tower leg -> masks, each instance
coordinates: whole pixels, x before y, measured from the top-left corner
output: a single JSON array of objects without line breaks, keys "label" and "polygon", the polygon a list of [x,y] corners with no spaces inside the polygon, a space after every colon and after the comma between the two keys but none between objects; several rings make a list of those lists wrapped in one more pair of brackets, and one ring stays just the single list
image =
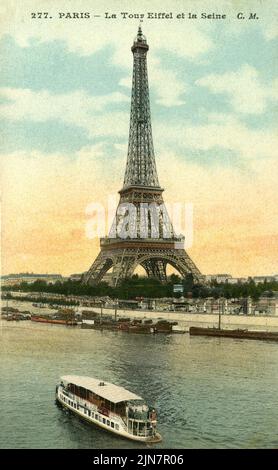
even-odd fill
[{"label": "tower leg", "polygon": [[113,263],[113,259],[109,254],[107,255],[102,251],[101,250],[94,262],[90,268],[83,276],[82,282],[86,284],[96,284],[100,282],[107,271],[112,267]]},{"label": "tower leg", "polygon": [[195,282],[204,282],[204,278],[184,249],[152,250],[145,249],[141,253],[138,250],[126,249],[121,250],[101,251],[88,272],[83,275],[83,283],[95,284],[99,283],[110,268],[113,268],[110,278],[109,283],[115,287],[123,279],[131,277],[137,266],[140,265],[144,268],[148,276],[155,278],[163,282],[167,282],[166,267],[168,263],[172,266],[184,277],[191,272]]},{"label": "tower leg", "polygon": [[162,282],[167,282],[166,267],[167,263],[164,260],[152,258],[141,263],[141,264],[146,271],[149,278],[150,277],[156,278],[158,279]]}]

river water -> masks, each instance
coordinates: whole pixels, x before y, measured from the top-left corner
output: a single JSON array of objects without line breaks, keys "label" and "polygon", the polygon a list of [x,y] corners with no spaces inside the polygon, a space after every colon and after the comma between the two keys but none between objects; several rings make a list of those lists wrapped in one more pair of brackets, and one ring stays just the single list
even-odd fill
[{"label": "river water", "polygon": [[117,332],[105,332],[29,322],[7,322],[0,319],[0,376],[1,380],[0,395],[1,411],[0,448],[139,448],[144,445],[125,440],[90,425],[56,406],[54,398],[55,387],[60,375],[73,374],[93,376],[122,386],[140,395],[158,408],[158,428],[163,437],[163,442],[154,447],[172,448],[278,448],[278,347],[276,343],[223,338],[189,337],[189,335],[134,335]]}]

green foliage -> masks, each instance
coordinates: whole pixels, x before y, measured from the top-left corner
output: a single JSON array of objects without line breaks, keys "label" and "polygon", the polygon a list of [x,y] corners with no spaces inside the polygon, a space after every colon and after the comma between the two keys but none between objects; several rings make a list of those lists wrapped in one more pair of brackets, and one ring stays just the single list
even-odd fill
[{"label": "green foliage", "polygon": [[[267,291],[269,297],[273,296],[273,291],[278,290],[278,282],[264,282],[256,285],[252,279],[246,283],[233,284],[212,282],[208,285],[194,284],[192,275],[187,275],[183,280],[175,274],[169,276],[167,283],[163,284],[155,278],[140,277],[136,274],[131,277],[120,282],[118,286],[114,288],[110,286],[105,282],[102,282],[96,286],[85,285],[78,281],[68,280],[64,282],[58,281],[53,284],[48,284],[42,280],[38,280],[32,283],[22,282],[20,285],[12,287],[13,292],[17,290],[27,292],[42,292],[76,296],[80,295],[85,296],[110,296],[111,298],[128,299],[134,299],[138,297],[156,298],[167,297],[181,297],[180,293],[173,293],[173,284],[183,284],[185,297],[201,298],[212,297],[216,299],[221,297],[230,298],[250,297],[254,300],[258,300],[262,293]],[[7,286],[3,286],[2,291],[12,290]]]}]

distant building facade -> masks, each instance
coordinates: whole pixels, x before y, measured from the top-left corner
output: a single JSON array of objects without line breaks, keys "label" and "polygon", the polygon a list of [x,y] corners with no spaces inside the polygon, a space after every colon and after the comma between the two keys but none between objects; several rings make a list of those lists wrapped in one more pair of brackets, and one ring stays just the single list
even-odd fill
[{"label": "distant building facade", "polygon": [[39,280],[43,281],[49,284],[52,284],[58,281],[63,281],[64,279],[62,275],[60,274],[46,274],[24,273],[20,273],[18,274],[13,274],[5,275],[1,276],[1,285],[4,286],[12,286],[21,284],[23,282],[32,283]]},{"label": "distant building facade", "polygon": [[257,276],[252,277],[252,278],[256,285],[257,284],[265,282],[271,282],[278,281],[278,274],[275,275]]},{"label": "distant building facade", "polygon": [[74,281],[80,281],[82,277],[83,273],[73,273],[75,274],[71,274],[69,277],[69,280]]},{"label": "distant building facade", "polygon": [[206,275],[205,278],[207,282],[215,281],[219,283],[223,283],[228,281],[228,280],[232,278],[233,277],[229,274],[208,274],[210,275]]},{"label": "distant building facade", "polygon": [[205,276],[205,280],[208,282],[215,281],[218,283],[226,283],[231,284],[246,283],[252,280],[257,284],[265,282],[269,282],[278,281],[278,275],[274,275],[256,276],[245,278],[247,277],[232,277],[232,275],[228,274],[210,274]]}]

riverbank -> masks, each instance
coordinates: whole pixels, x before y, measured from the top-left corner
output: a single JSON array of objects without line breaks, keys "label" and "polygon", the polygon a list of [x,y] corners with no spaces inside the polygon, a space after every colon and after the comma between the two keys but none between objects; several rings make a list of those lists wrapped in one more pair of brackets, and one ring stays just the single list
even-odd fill
[{"label": "riverbank", "polygon": [[[136,319],[151,319],[155,321],[159,319],[178,322],[179,325],[187,331],[190,326],[205,327],[205,326],[218,327],[219,315],[216,314],[177,312],[151,310],[117,309],[117,317]],[[278,316],[262,315],[245,315],[223,314],[221,317],[221,328],[249,328],[268,331],[278,331]],[[43,313],[44,315],[53,314],[54,310],[47,307],[42,308],[33,306],[31,302],[14,300],[9,300],[9,306],[17,308],[20,310],[28,310],[33,314],[39,315]],[[115,309],[109,308],[102,308],[102,316],[115,316]],[[81,307],[81,310],[93,310],[101,315],[101,309],[98,307]],[[2,307],[7,304],[2,300]],[[76,305],[70,308],[77,310]]]},{"label": "riverbank", "polygon": [[[195,326],[218,326],[219,317],[218,314],[204,314],[194,313],[176,312],[129,310],[124,309],[117,309],[117,317],[126,317],[140,319],[146,318],[156,320],[159,318],[170,321],[177,321],[179,325],[187,329],[186,327]],[[221,324],[222,328],[245,327],[250,327],[268,331],[278,331],[278,316],[241,315],[223,314],[221,317]],[[104,315],[115,315],[115,310],[108,308],[103,308],[101,313]],[[100,314],[101,310],[100,308],[94,308],[94,310]]]}]

